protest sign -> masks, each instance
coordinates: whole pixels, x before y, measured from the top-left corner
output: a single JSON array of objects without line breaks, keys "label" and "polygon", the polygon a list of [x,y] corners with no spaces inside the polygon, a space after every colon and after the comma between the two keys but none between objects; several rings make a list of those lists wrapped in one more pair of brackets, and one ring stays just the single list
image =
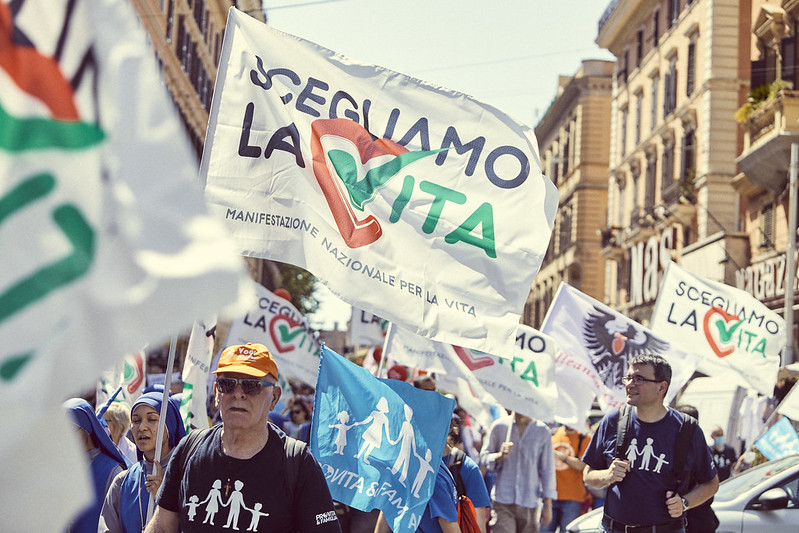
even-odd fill
[{"label": "protest sign", "polygon": [[651,318],[651,328],[674,346],[699,357],[699,371],[709,375],[728,375],[744,387],[754,389],[767,396],[773,394],[780,362],[779,352],[785,345],[785,320],[747,293],[731,286],[701,278],[670,261],[665,270],[661,288]]},{"label": "protest sign", "polygon": [[[669,362],[672,370],[672,378],[666,398],[668,403],[692,375],[697,365],[696,358],[674,347],[650,330],[562,281],[544,320],[541,331],[555,338],[562,350],[555,362],[559,369],[556,373],[559,393],[567,395],[581,383],[593,390],[603,411],[609,408],[617,408],[625,403],[626,394],[622,379],[626,374],[629,360],[633,356],[646,353],[660,355]],[[587,416],[591,406],[582,404],[583,421]]]},{"label": "protest sign", "polygon": [[533,131],[494,108],[471,97],[372,65],[365,64],[274,29],[232,8],[225,33],[201,171],[206,183],[206,196],[218,218],[225,221],[245,254],[291,263],[311,271],[339,298],[425,337],[495,353],[510,346],[533,278],[547,249],[558,201],[556,187],[542,173]]}]

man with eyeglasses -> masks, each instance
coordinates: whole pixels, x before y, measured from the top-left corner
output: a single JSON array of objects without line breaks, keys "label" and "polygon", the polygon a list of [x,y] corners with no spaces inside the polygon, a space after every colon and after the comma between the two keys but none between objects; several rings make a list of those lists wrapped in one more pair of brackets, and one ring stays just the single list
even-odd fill
[{"label": "man with eyeglasses", "polygon": [[281,388],[277,385],[278,373],[276,362],[266,347],[260,344],[248,344],[227,347],[220,356],[213,395],[222,417],[222,423],[208,430],[189,447],[187,437],[178,445],[166,470],[158,499],[158,507],[146,531],[150,533],[246,531],[291,531],[324,533],[341,531],[322,469],[306,448],[289,457],[287,450],[297,448],[286,445],[287,436],[268,421],[268,415],[281,397]]},{"label": "man with eyeglasses", "polygon": [[718,488],[718,477],[701,430],[697,429],[692,436],[686,464],[696,485],[680,494],[674,469],[676,440],[683,420],[681,413],[664,405],[672,374],[669,363],[660,355],[638,355],[630,359],[627,374],[623,379],[626,389],[627,402],[631,407],[627,449],[622,451],[624,459],[615,458],[619,410],[611,410],[602,420],[582,459],[587,465],[583,474],[585,483],[595,489],[607,488],[602,527],[606,533],[622,532],[629,533],[681,533],[685,531],[685,511],[700,504],[713,496]]}]

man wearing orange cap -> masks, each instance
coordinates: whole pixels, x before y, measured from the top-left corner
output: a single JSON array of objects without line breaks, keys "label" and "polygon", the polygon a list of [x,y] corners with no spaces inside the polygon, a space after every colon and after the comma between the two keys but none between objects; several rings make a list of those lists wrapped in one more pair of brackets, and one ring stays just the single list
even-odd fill
[{"label": "man wearing orange cap", "polygon": [[215,375],[214,397],[222,417],[222,423],[207,430],[198,437],[186,437],[177,448],[165,472],[154,517],[146,529],[147,533],[204,532],[238,530],[259,531],[340,532],[333,503],[320,466],[306,448],[300,447],[268,421],[268,415],[280,398],[282,389],[277,385],[278,371],[274,358],[264,345],[248,343],[229,347],[222,352]]}]

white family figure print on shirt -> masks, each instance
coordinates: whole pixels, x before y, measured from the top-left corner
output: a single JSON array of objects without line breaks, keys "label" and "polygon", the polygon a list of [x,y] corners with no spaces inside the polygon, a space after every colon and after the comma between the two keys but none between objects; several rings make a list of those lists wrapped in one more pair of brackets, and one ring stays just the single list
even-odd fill
[{"label": "white family figure print on shirt", "polygon": [[214,516],[219,510],[219,505],[222,504],[221,493],[221,480],[217,479],[213,483],[212,487],[207,496],[199,505],[208,504],[205,509],[206,511],[206,515],[203,524],[208,523],[214,526]]},{"label": "white family figure print on shirt", "polygon": [[659,473],[661,472],[661,469],[664,464],[670,464],[669,462],[665,460],[665,453],[661,453],[658,457],[654,458],[656,459],[657,463],[654,469],[654,472]]},{"label": "white family figure print on shirt", "polygon": [[637,457],[640,453],[637,447],[637,438],[632,438],[629,446],[626,452],[626,457],[630,464],[631,470],[634,466],[635,461]]},{"label": "white family figure print on shirt", "polygon": [[262,503],[256,503],[251,510],[252,516],[251,522],[246,531],[258,531],[258,525],[261,517],[269,516],[269,513],[261,513],[260,510],[262,507]]},{"label": "white family figure print on shirt", "polygon": [[189,499],[189,503],[186,504],[189,509],[187,514],[189,521],[194,521],[194,517],[196,516],[197,508],[200,505],[198,496],[192,495]]},{"label": "white family figure print on shirt", "polygon": [[222,527],[229,528],[232,526],[234,530],[238,530],[237,524],[241,506],[245,507],[243,497],[241,490],[245,484],[241,481],[237,479],[234,484],[235,489],[230,496],[227,503],[223,504],[224,506],[229,507],[228,518],[226,524]]},{"label": "white family figure print on shirt", "polygon": [[413,414],[412,408],[407,403],[404,407],[405,417],[396,440],[386,439],[393,445],[400,444],[400,449],[395,462],[390,473],[395,474],[401,470],[401,474],[398,480],[404,487],[411,459],[411,453],[419,457],[416,450],[415,433],[411,421]]},{"label": "white family figure print on shirt", "polygon": [[347,431],[352,427],[363,424],[365,422],[355,422],[348,425],[349,419],[350,417],[348,411],[340,411],[337,416],[339,423],[328,425],[332,429],[338,429],[335,441],[336,447],[335,453],[342,456],[347,443]]},{"label": "white family figure print on shirt", "polygon": [[378,400],[376,408],[367,418],[360,422],[360,424],[372,423],[362,435],[363,443],[358,453],[354,456],[359,459],[363,455],[362,459],[365,464],[370,465],[368,458],[372,451],[381,447],[382,441],[382,435],[385,432],[388,439],[388,419],[386,415],[389,411],[388,402],[384,396]]},{"label": "white family figure print on shirt", "polygon": [[411,489],[414,496],[420,498],[419,491],[427,476],[427,474],[433,471],[433,467],[431,465],[432,453],[430,449],[427,449],[424,458],[418,455],[414,449],[414,454],[418,459],[420,464],[419,466],[419,470],[415,478]]},{"label": "white family figure print on shirt", "polygon": [[644,445],[641,451],[642,461],[641,466],[638,468],[644,470],[649,471],[649,466],[651,458],[655,455],[653,447],[653,440],[651,437],[646,439],[646,445]]}]

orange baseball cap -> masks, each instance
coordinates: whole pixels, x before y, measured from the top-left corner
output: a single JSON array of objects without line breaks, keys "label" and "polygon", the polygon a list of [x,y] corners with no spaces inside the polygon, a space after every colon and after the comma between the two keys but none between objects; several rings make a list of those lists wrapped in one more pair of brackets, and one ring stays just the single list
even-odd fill
[{"label": "orange baseball cap", "polygon": [[278,370],[277,365],[272,355],[266,347],[261,344],[248,343],[244,345],[236,345],[230,346],[224,349],[220,357],[217,370],[214,371],[215,374],[226,372],[235,373],[240,373],[256,377],[262,377],[270,374],[276,381],[278,378]]}]

